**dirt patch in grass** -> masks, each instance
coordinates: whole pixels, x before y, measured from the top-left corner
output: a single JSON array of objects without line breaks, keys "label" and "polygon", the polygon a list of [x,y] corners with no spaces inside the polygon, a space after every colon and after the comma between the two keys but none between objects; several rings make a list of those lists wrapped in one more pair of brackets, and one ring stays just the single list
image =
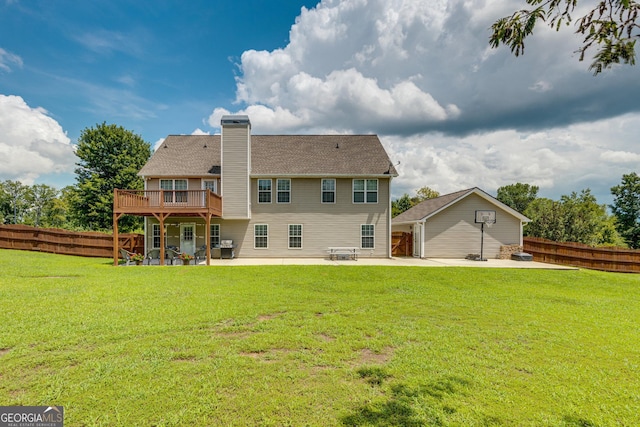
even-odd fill
[{"label": "dirt patch in grass", "polygon": [[11,349],[9,348],[0,348],[0,357],[4,356],[4,355],[8,354]]},{"label": "dirt patch in grass", "polygon": [[278,312],[274,313],[271,313],[258,316],[257,320],[261,322],[262,322],[274,319],[279,317],[286,313],[284,312]]},{"label": "dirt patch in grass", "polygon": [[363,349],[360,353],[359,358],[355,360],[354,364],[355,366],[370,365],[380,365],[385,364],[393,357],[394,349],[391,347],[386,347],[380,352],[375,352],[367,348]]},{"label": "dirt patch in grass", "polygon": [[271,349],[266,351],[246,352],[241,352],[240,355],[242,356],[249,357],[264,363],[274,363],[278,361],[288,354],[294,351],[290,349]]},{"label": "dirt patch in grass", "polygon": [[326,342],[332,342],[336,340],[336,338],[327,334],[323,333],[316,334],[316,336],[319,340]]},{"label": "dirt patch in grass", "polygon": [[233,339],[245,339],[255,334],[255,332],[247,331],[220,331],[215,334],[216,336],[224,338]]}]

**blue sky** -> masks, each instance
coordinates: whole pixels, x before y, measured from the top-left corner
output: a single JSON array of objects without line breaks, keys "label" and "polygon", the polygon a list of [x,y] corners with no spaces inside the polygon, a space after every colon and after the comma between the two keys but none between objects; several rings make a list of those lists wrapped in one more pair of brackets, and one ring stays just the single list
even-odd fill
[{"label": "blue sky", "polygon": [[541,186],[540,195],[553,198],[590,187],[602,204],[610,202],[609,188],[620,183],[622,174],[638,170],[640,155],[636,137],[640,133],[639,68],[619,66],[595,78],[574,54],[581,40],[570,31],[555,32],[541,25],[521,58],[514,58],[507,49],[488,48],[489,27],[494,20],[524,5],[522,1],[403,0],[241,1],[90,1],[0,0],[0,180],[17,179],[27,184],[46,183],[60,187],[74,183],[74,158],[72,147],[83,129],[104,122],[125,126],[153,145],[169,134],[217,133],[220,116],[227,113],[249,114],[255,133],[377,133],[401,173],[392,186],[394,198],[426,185],[444,194],[477,185],[493,195],[499,186],[520,182]]}]

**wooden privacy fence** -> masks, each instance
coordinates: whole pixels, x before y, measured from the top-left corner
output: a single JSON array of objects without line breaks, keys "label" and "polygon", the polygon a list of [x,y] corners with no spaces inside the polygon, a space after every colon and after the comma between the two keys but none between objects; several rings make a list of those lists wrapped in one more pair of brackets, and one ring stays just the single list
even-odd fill
[{"label": "wooden privacy fence", "polygon": [[580,267],[590,269],[614,272],[640,273],[640,250],[633,250],[618,248],[591,247],[580,243],[564,242],[556,242],[540,238],[524,237],[524,251],[533,255],[534,261]]},{"label": "wooden privacy fence", "polygon": [[[61,229],[37,228],[24,225],[0,225],[0,248],[46,252],[58,254],[109,258],[113,258],[113,235],[95,232],[75,232]],[[132,234],[119,234],[119,246],[131,252],[144,253],[144,235]]]}]

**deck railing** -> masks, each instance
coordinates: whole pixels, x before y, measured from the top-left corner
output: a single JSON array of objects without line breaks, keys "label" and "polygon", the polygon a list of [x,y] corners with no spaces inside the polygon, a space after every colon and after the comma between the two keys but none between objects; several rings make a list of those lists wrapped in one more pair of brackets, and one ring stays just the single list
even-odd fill
[{"label": "deck railing", "polygon": [[140,213],[147,210],[151,211],[157,210],[166,211],[210,210],[220,216],[222,211],[222,198],[218,195],[209,190],[124,190],[116,189],[114,196],[114,212]]}]

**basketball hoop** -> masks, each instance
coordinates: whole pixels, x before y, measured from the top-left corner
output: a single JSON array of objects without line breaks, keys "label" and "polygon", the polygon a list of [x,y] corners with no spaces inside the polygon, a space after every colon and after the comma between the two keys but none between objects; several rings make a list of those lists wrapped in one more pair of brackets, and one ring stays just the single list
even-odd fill
[{"label": "basketball hoop", "polygon": [[487,259],[483,256],[484,236],[484,229],[485,223],[489,229],[496,223],[496,212],[493,210],[475,210],[475,223],[481,223],[481,251],[479,261],[487,261]]}]

